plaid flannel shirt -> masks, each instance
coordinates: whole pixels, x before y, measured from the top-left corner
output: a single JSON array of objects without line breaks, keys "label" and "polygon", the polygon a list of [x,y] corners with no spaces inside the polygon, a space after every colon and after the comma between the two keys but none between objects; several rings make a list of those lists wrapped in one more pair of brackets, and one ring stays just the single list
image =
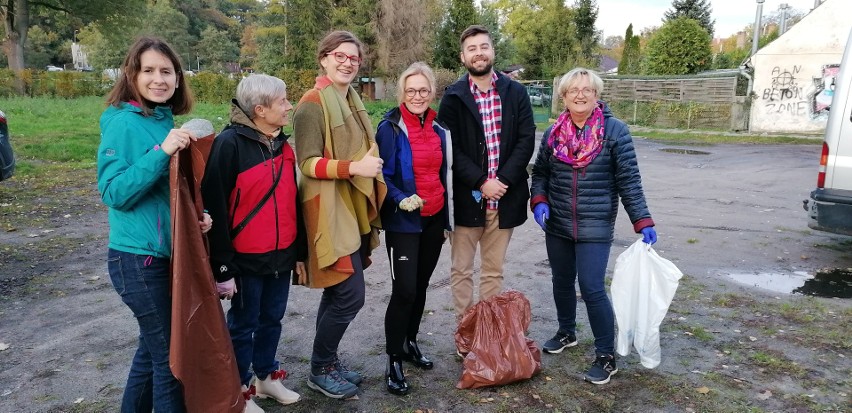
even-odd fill
[{"label": "plaid flannel shirt", "polygon": [[[502,105],[501,100],[496,88],[496,81],[498,77],[496,73],[492,71],[491,82],[491,86],[489,90],[481,92],[470,76],[469,83],[471,92],[475,100],[482,119],[484,133],[487,150],[488,167],[487,169],[488,179],[494,179],[499,165],[500,148],[500,141],[502,118]],[[498,209],[498,201],[494,200],[488,200],[486,204],[487,209]]]}]

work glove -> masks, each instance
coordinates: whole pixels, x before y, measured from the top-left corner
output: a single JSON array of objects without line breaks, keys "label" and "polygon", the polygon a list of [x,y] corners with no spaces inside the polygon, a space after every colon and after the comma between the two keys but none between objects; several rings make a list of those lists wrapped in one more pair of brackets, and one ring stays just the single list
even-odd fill
[{"label": "work glove", "polygon": [[422,207],[424,205],[424,201],[416,194],[414,194],[400,201],[399,206],[402,210],[410,212]]},{"label": "work glove", "polygon": [[533,210],[534,214],[534,219],[536,223],[540,226],[543,231],[546,227],[546,222],[549,218],[549,205],[544,202],[536,204]]},{"label": "work glove", "polygon": [[235,284],[234,277],[226,281],[217,283],[217,292],[220,298],[231,299],[236,292],[237,292],[237,288]]},{"label": "work glove", "polygon": [[648,226],[640,230],[640,231],[643,236],[643,242],[650,245],[654,244],[657,240],[657,236],[656,232],[653,227]]}]

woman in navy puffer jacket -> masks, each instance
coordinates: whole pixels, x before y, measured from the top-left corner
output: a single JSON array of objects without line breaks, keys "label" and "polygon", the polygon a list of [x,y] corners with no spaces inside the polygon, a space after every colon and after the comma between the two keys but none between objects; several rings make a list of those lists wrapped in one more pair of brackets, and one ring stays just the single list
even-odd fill
[{"label": "woman in navy puffer jacket", "polygon": [[598,100],[604,84],[599,76],[587,69],[575,68],[559,80],[558,91],[566,108],[554,125],[545,131],[532,173],[531,204],[535,219],[546,233],[546,246],[552,273],[553,290],[559,327],[555,336],[543,345],[543,352],[554,354],[576,344],[576,301],[575,280],[578,281],[595,339],[595,360],[584,378],[595,384],[606,384],[617,371],[614,355],[614,317],[612,307],[606,293],[604,280],[620,198],[637,233],[642,233],[646,243],[653,244],[656,240],[654,224],[645,201],[632,138],[626,125],[612,115],[605,103]]}]

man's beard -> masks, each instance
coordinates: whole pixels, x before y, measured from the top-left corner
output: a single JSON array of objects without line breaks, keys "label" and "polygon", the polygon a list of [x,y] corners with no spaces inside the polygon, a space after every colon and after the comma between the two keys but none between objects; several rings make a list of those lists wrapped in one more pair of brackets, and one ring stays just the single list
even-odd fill
[{"label": "man's beard", "polygon": [[470,75],[479,77],[488,74],[492,71],[493,67],[493,62],[489,62],[482,70],[477,69],[472,65],[464,64]]}]

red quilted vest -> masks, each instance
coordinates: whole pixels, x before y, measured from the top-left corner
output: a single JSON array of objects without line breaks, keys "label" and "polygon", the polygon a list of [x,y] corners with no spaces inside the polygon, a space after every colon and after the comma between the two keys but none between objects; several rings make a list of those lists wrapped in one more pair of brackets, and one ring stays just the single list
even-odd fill
[{"label": "red quilted vest", "polygon": [[445,190],[440,180],[440,171],[443,159],[440,137],[434,130],[432,124],[437,112],[430,109],[426,113],[425,123],[421,124],[419,117],[410,113],[403,103],[401,109],[402,117],[408,132],[408,138],[411,147],[413,168],[417,193],[425,202],[421,210],[421,216],[431,216],[441,211],[444,205]]}]

